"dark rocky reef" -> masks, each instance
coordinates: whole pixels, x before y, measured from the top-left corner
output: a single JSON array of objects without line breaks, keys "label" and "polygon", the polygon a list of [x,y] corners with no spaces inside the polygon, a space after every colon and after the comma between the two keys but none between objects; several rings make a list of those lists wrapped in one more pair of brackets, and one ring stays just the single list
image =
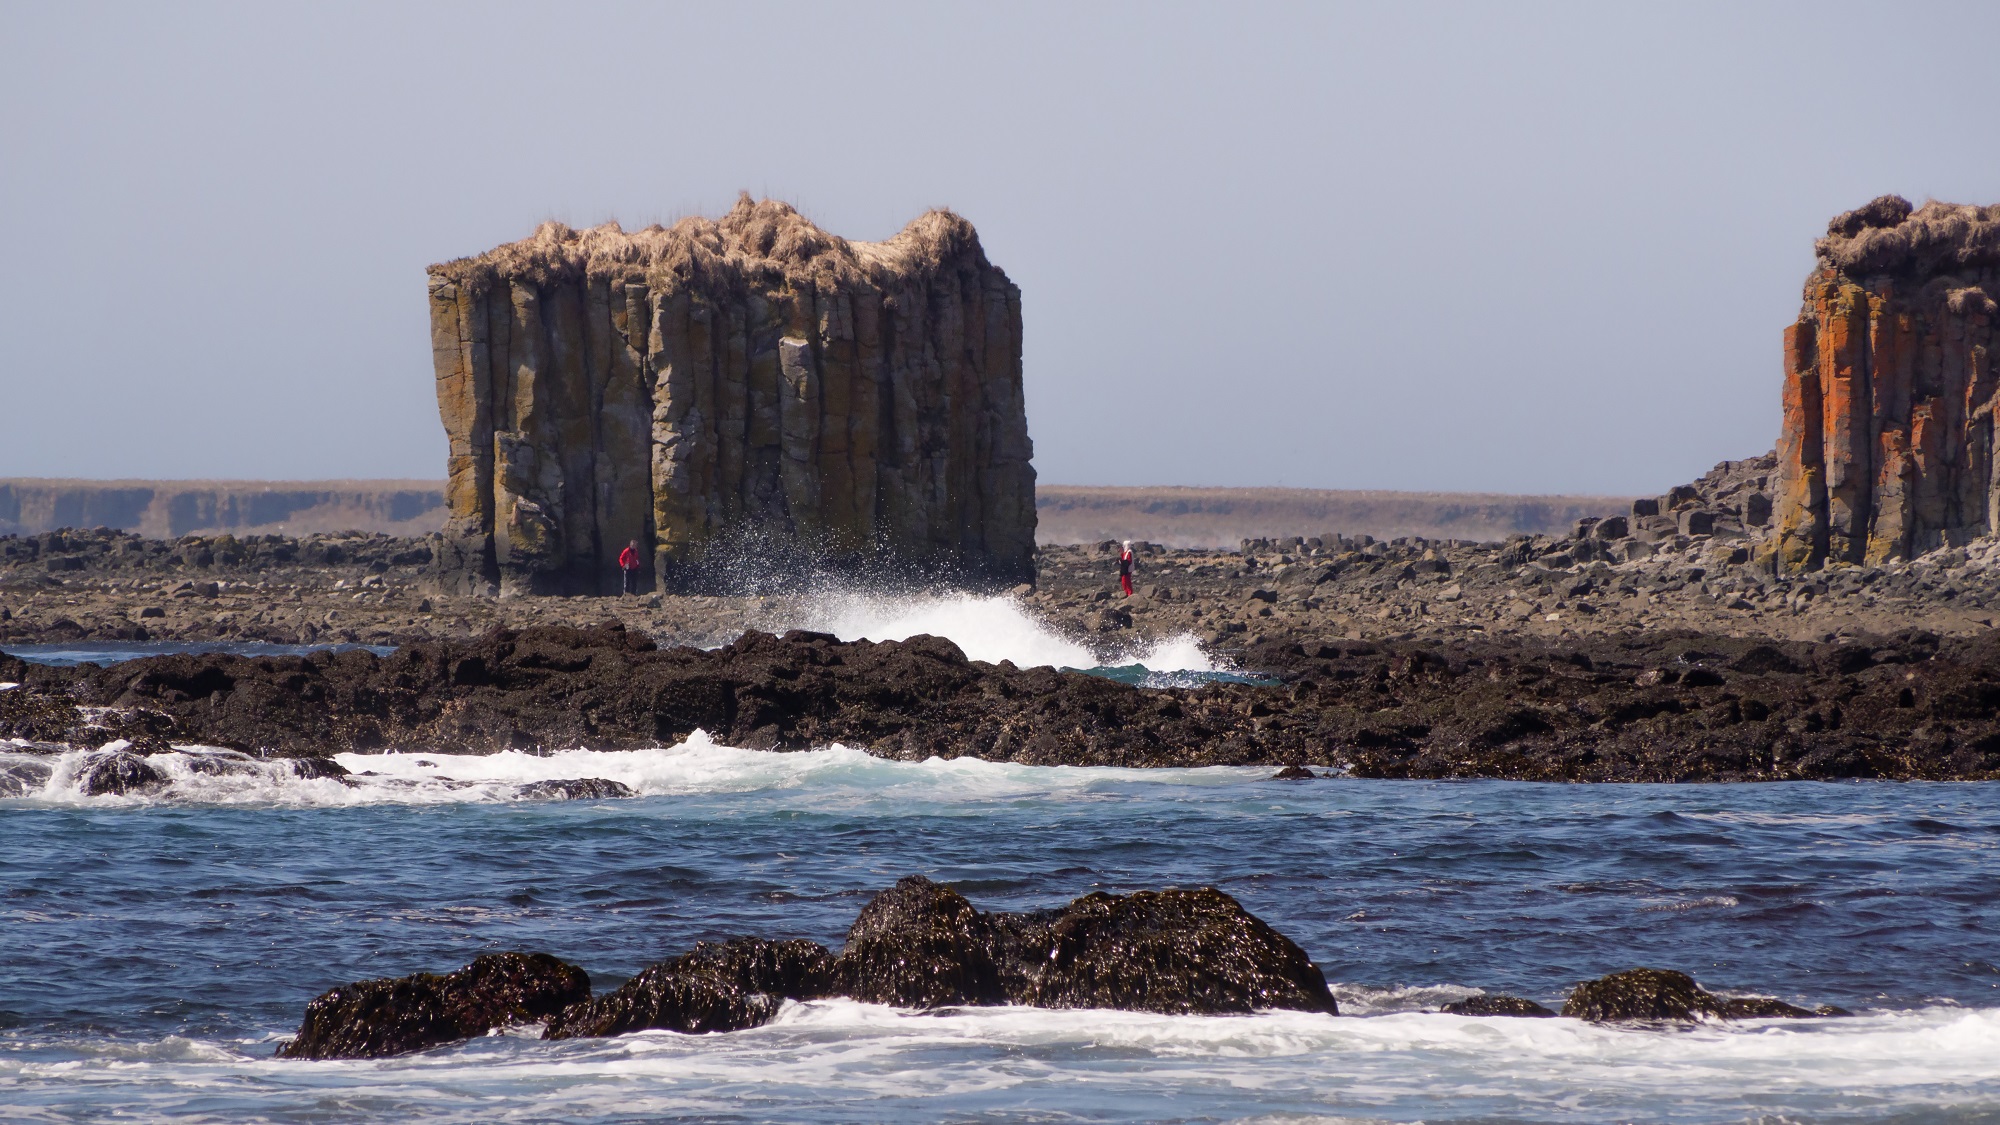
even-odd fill
[{"label": "dark rocky reef", "polygon": [[278,1056],[297,1059],[364,1058],[398,1055],[482,1035],[496,1028],[547,1019],[590,996],[589,978],[583,970],[548,955],[511,952],[482,956],[460,970],[444,975],[422,973],[400,978],[368,980],[333,989],[310,1001],[298,1036],[279,1045]]},{"label": "dark rocky reef", "polygon": [[[911,1008],[1010,1004],[1212,1015],[1281,1008],[1339,1014],[1323,976],[1301,949],[1214,888],[1088,895],[1060,909],[1021,914],[981,913],[955,891],[913,875],[873,898],[858,917],[838,958],[813,941],[744,939],[699,944],[686,955],[653,965],[607,995],[591,998],[571,988],[560,1012],[550,1010],[550,986],[528,995],[519,968],[496,990],[490,956],[446,977],[423,975],[338,988],[311,1002],[303,1030],[279,1053],[298,1058],[363,1057],[417,1050],[525,1019],[547,1017],[545,1039],[608,1036],[643,1030],[705,1033],[747,1029],[770,1021],[784,1000],[838,996]],[[536,979],[569,985],[549,958]]]},{"label": "dark rocky reef", "polygon": [[1678,971],[1639,968],[1578,984],[1562,1007],[1562,1015],[1594,1022],[1690,1022],[1706,1019],[1808,1018],[1849,1014],[1829,1005],[1811,1011],[1770,997],[1723,997],[1702,989],[1689,975]]},{"label": "dark rocky reef", "polygon": [[1254,765],[1334,767],[1367,777],[1615,781],[1783,780],[1860,778],[1971,779],[2000,777],[2000,635],[1948,639],[1922,633],[1827,642],[1780,642],[1691,634],[1411,643],[1342,642],[1256,645],[1245,656],[1280,682],[1145,690],[1089,675],[972,662],[945,639],[844,643],[822,633],[750,634],[717,650],[663,649],[617,625],[497,632],[475,641],[415,642],[384,658],[362,651],[297,657],[165,656],[95,668],[4,664],[0,676],[24,685],[0,694],[0,737],[95,747],[116,738],[197,743],[302,759],[390,746],[443,753],[582,746],[605,750],[667,745],[700,727],[728,746],[796,750],[840,742],[892,759],[973,757],[1030,764],[1147,766]]},{"label": "dark rocky reef", "polygon": [[[330,991],[310,1003],[300,1035],[278,1051],[291,1058],[372,1057],[418,1050],[515,1024],[545,1019],[547,1040],[611,1036],[649,1029],[698,1034],[748,1029],[769,1022],[785,1001],[839,997],[916,1009],[1013,1004],[1046,1008],[1084,1008],[1183,1014],[1239,1014],[1275,1009],[1340,1015],[1322,972],[1302,950],[1216,888],[1087,894],[1060,908],[1022,913],[982,913],[956,891],[913,875],[875,896],[862,910],[838,956],[811,940],[699,942],[688,954],[652,965],[610,993],[591,998],[583,971],[543,955],[490,955],[453,974],[367,981]],[[1704,1019],[1801,1018],[1848,1014],[1832,1006],[1810,1011],[1769,997],[1722,997],[1702,989],[1685,973],[1639,968],[1577,985],[1561,1015],[1597,1022],[1686,1022]],[[1551,1017],[1556,1013],[1529,999],[1496,994],[1474,996],[1443,1006],[1445,1013],[1479,1016]]]}]

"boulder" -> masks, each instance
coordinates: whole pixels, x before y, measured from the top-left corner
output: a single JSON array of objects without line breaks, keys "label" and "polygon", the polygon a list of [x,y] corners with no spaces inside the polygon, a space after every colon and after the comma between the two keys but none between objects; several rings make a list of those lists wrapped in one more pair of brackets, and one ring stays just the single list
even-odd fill
[{"label": "boulder", "polygon": [[628,798],[636,795],[629,787],[617,781],[599,778],[549,779],[524,784],[516,792],[517,797],[524,799],[569,800],[590,800]]},{"label": "boulder", "polygon": [[1023,949],[1024,958],[1038,970],[1027,1003],[1050,1008],[1102,1008],[1184,1014],[1242,1013],[1270,1009],[1339,1013],[1322,974],[1301,949],[1243,908],[1234,898],[1211,887],[1197,890],[1140,891],[1123,897],[1097,892],[1074,901],[1048,924],[1045,955],[1040,941]]},{"label": "boulder", "polygon": [[298,1036],[279,1045],[277,1056],[295,1059],[368,1058],[404,1054],[474,1037],[504,1026],[547,1019],[589,998],[589,978],[583,970],[546,954],[509,952],[479,957],[468,966],[442,976],[423,972],[399,978],[367,980],[329,990],[309,1003]]},{"label": "boulder", "polygon": [[86,796],[113,795],[147,791],[167,786],[168,779],[138,755],[122,749],[98,752],[87,759],[78,776],[78,788]]},{"label": "boulder", "polygon": [[1556,1016],[1555,1012],[1540,1004],[1528,999],[1501,994],[1481,994],[1445,1004],[1440,1009],[1441,1013],[1471,1016],[1493,1016],[1541,1018]]},{"label": "boulder", "polygon": [[1721,1016],[1721,1000],[1699,987],[1687,974],[1672,970],[1634,969],[1578,984],[1563,1006],[1561,1015],[1596,1022],[1637,1021],[1688,1021]]},{"label": "boulder", "polygon": [[1705,1019],[1802,1018],[1846,1013],[1830,1006],[1813,1011],[1767,997],[1720,997],[1701,988],[1689,975],[1677,971],[1640,968],[1578,984],[1564,1004],[1561,1015],[1596,1022],[1666,1021],[1689,1022]]},{"label": "boulder", "polygon": [[908,876],[870,900],[849,930],[847,943],[834,970],[836,993],[859,1000],[915,1008],[968,1004],[1000,1004],[1010,999],[1002,983],[1001,963],[1012,959],[1009,935],[956,891],[920,876]]},{"label": "boulder", "polygon": [[1713,534],[1715,525],[1714,513],[1699,509],[1684,509],[1678,513],[1678,531],[1680,535],[1692,536]]},{"label": "boulder", "polygon": [[828,994],[834,957],[822,946],[806,940],[769,941],[744,937],[721,944],[701,942],[689,954],[651,966],[613,992],[571,1005],[549,1021],[543,1038],[552,1039],[617,1035],[640,1030],[668,1030],[690,1034],[741,1030],[768,1023],[786,999],[812,999]]},{"label": "boulder", "polygon": [[1125,897],[1095,892],[1054,911],[982,914],[956,892],[914,875],[874,898],[858,918],[834,972],[836,994],[908,1007],[1010,1003],[1059,1008],[1103,1008],[1178,1013],[1230,1013],[1275,1008],[1338,1013],[1323,976],[1301,949],[1216,889],[1143,891]]},{"label": "boulder", "polygon": [[335,779],[349,776],[351,772],[329,757],[306,757],[291,760],[289,764],[293,774],[302,779]]}]

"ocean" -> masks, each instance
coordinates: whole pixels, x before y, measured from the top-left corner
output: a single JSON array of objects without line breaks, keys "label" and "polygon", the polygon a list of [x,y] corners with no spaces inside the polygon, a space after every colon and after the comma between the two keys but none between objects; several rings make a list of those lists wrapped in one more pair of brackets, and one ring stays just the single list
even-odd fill
[{"label": "ocean", "polygon": [[[0,1119],[33,1121],[799,1121],[2000,1122],[2000,937],[1994,933],[2000,789],[1987,784],[1549,785],[1502,782],[1271,781],[1267,769],[1132,770],[877,760],[843,746],[786,754],[732,749],[698,736],[681,745],[629,753],[341,755],[354,781],[298,779],[281,763],[189,750],[152,759],[173,781],[153,796],[81,797],[69,781],[79,758],[0,751],[14,794],[0,804]],[[771,1026],[709,1037],[662,1032],[544,1044],[529,1028],[399,1059],[300,1063],[270,1057],[317,992],[354,979],[453,969],[488,951],[541,949],[584,966],[598,991],[705,938],[808,937],[836,948],[867,897],[912,873],[955,885],[983,910],[1044,908],[1092,891],[1216,885],[1305,948],[1332,981],[1344,1015],[1177,1016],[1004,1008],[912,1012],[842,1001],[788,1003]],[[1437,1005],[1484,989],[1559,1004],[1575,981],[1635,966],[1684,969],[1708,987],[1849,1008],[1853,1017],[1652,1029],[1436,1014]],[[524,782],[577,776],[624,781],[636,798],[570,802],[519,799]]]}]

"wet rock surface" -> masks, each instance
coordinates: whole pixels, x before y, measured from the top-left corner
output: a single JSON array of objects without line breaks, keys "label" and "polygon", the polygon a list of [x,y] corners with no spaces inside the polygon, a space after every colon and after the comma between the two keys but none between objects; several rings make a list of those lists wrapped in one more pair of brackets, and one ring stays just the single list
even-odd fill
[{"label": "wet rock surface", "polygon": [[1322,974],[1302,949],[1242,908],[1233,898],[1211,887],[1197,890],[1140,891],[1123,897],[1098,892],[1076,900],[1048,923],[1045,960],[1034,956],[1042,947],[1042,941],[1024,946],[1035,977],[1030,999],[1036,1006],[1060,1008],[1110,1008],[1171,1013],[1216,1013],[1279,1009],[1339,1013]]},{"label": "wet rock surface", "polygon": [[1672,970],[1634,969],[1578,984],[1563,1006],[1561,1015],[1596,1022],[1689,1022],[1704,1019],[1806,1018],[1847,1014],[1838,1008],[1805,1009],[1770,997],[1722,997],[1703,989],[1687,974]]},{"label": "wet rock surface", "polygon": [[1442,1005],[1439,1010],[1443,1013],[1471,1016],[1492,1016],[1542,1018],[1555,1017],[1556,1012],[1532,1000],[1503,994],[1487,994],[1474,996]]},{"label": "wet rock surface", "polygon": [[[785,1001],[843,997],[911,1009],[1003,1005],[1143,1011],[1170,1014],[1234,1014],[1278,1010],[1341,1014],[1321,971],[1302,949],[1215,888],[1089,894],[1058,908],[1018,913],[982,912],[955,889],[912,875],[876,895],[861,911],[838,955],[813,941],[748,938],[699,943],[688,953],[650,966],[616,989],[592,998],[583,971],[543,954],[491,954],[454,973],[368,981],[331,990],[310,1003],[300,1035],[278,1051],[290,1058],[375,1057],[420,1050],[513,1024],[543,1020],[545,1039],[603,1037],[653,1029],[698,1034],[751,1029],[773,1020]],[[1649,1023],[1846,1015],[1837,1008],[1806,1009],[1769,997],[1725,997],[1703,990],[1687,973],[1637,968],[1577,985],[1560,1014],[1599,1023]],[[1557,1014],[1530,999],[1482,993],[1443,1006],[1442,1012],[1472,1016],[1549,1017]]]},{"label": "wet rock surface", "polygon": [[589,978],[583,970],[545,954],[509,953],[482,956],[460,970],[442,975],[421,973],[399,978],[362,981],[330,990],[309,1003],[299,1035],[279,1046],[277,1056],[296,1059],[368,1058],[404,1054],[481,1035],[496,1028],[547,1019],[590,996]]},{"label": "wet rock surface", "polygon": [[823,633],[750,634],[720,649],[664,648],[614,623],[591,629],[553,627],[407,645],[387,658],[360,651],[293,657],[165,656],[100,667],[21,666],[22,687],[0,693],[0,737],[94,748],[119,738],[205,745],[300,759],[389,747],[442,753],[577,747],[610,750],[670,744],[701,728],[728,746],[788,750],[844,743],[893,760],[968,757],[1033,764],[1148,766],[1248,765],[1321,767],[1366,777],[1616,781],[2000,778],[2000,636],[1946,637],[1920,632],[1808,642],[1677,633],[1545,639],[1467,637],[1459,641],[1261,643],[1242,655],[1276,682],[1151,689],[1078,673],[971,662],[948,640],[919,636],[904,642],[841,642]]},{"label": "wet rock surface", "polygon": [[146,762],[142,756],[120,750],[95,754],[80,770],[78,788],[85,795],[115,795],[146,791],[167,785],[167,778]]},{"label": "wet rock surface", "polygon": [[584,778],[580,779],[555,779],[532,782],[521,786],[516,794],[525,799],[560,800],[591,800],[628,798],[634,796],[633,791],[623,783],[601,778]]},{"label": "wet rock surface", "polygon": [[911,876],[872,900],[855,924],[834,972],[839,993],[853,998],[910,1007],[1011,1003],[1054,1008],[1101,1008],[1172,1013],[1216,1013],[1279,1009],[1335,1012],[1337,1008],[1322,975],[1300,948],[1243,909],[1232,897],[1212,889],[1086,895],[1061,909],[1026,913],[981,913],[954,890]]},{"label": "wet rock surface", "polygon": [[286,1058],[366,1057],[417,1050],[513,1022],[546,1017],[545,1039],[611,1036],[646,1029],[708,1034],[757,1027],[773,1018],[784,1001],[836,996],[909,1008],[1012,1004],[1057,1008],[1100,1008],[1185,1014],[1220,1014],[1282,1009],[1339,1013],[1321,972],[1299,948],[1216,889],[1087,895],[1060,909],[1018,914],[980,912],[955,890],[912,875],[871,899],[852,927],[846,947],[837,957],[813,941],[743,938],[699,945],[686,955],[653,965],[610,993],[594,998],[569,994],[558,1012],[549,1011],[551,985],[527,993],[523,982],[575,983],[549,968],[562,963],[508,964],[503,978],[489,956],[454,974],[370,981],[333,990],[312,1002],[299,1037],[280,1050]]},{"label": "wet rock surface", "polygon": [[549,1021],[544,1039],[611,1036],[641,1030],[668,1030],[686,1033],[724,1032],[759,1026],[771,1020],[785,999],[813,999],[829,994],[834,956],[817,943],[801,940],[777,941],[743,938],[723,943],[698,943],[693,951],[673,960],[653,965],[611,993],[574,1004]]},{"label": "wet rock surface", "polygon": [[[955,890],[914,875],[872,898],[850,929],[847,944],[834,970],[838,993],[860,1000],[916,1008],[1004,1003],[1012,983],[1017,994],[1026,990],[1027,980],[1019,974],[1017,933],[976,908]],[[1009,969],[1017,979],[1002,982]]]}]

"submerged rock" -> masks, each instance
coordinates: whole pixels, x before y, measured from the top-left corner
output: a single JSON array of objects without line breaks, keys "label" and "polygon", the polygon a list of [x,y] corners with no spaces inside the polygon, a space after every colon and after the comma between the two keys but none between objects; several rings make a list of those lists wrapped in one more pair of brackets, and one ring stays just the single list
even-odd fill
[{"label": "submerged rock", "polygon": [[140,756],[121,749],[100,754],[87,761],[78,775],[78,789],[87,796],[110,795],[148,791],[166,786],[169,780]]},{"label": "submerged rock", "polygon": [[1538,1003],[1528,999],[1501,994],[1489,994],[1469,997],[1443,1005],[1440,1009],[1441,1013],[1469,1016],[1495,1016],[1540,1018],[1554,1017],[1557,1013]]},{"label": "submerged rock", "polygon": [[1702,1019],[1804,1018],[1848,1014],[1830,1006],[1811,1011],[1770,997],[1723,998],[1701,988],[1689,975],[1677,971],[1640,968],[1614,974],[1578,985],[1563,1006],[1561,1015],[1597,1022],[1654,1021],[1690,1022]]},{"label": "submerged rock", "polygon": [[551,779],[524,784],[517,791],[517,796],[524,799],[581,800],[628,798],[636,795],[629,787],[617,781],[599,778],[582,778],[578,779]]},{"label": "submerged rock", "polygon": [[404,1054],[484,1034],[498,1027],[547,1019],[590,997],[589,978],[583,970],[546,954],[509,952],[484,956],[447,975],[421,973],[399,978],[367,980],[329,990],[309,1003],[298,1036],[279,1045],[277,1056],[298,1059],[365,1058]]},{"label": "submerged rock", "polygon": [[759,1026],[771,1020],[785,999],[810,999],[828,994],[833,957],[822,945],[806,940],[772,941],[743,937],[722,944],[698,943],[692,953],[652,966],[610,994],[574,1004],[549,1021],[544,1039],[607,1036],[652,1029],[692,1033],[731,1031]]},{"label": "submerged rock", "polygon": [[291,760],[290,765],[293,772],[299,778],[307,780],[348,777],[351,772],[331,758],[321,757],[306,757]]}]

